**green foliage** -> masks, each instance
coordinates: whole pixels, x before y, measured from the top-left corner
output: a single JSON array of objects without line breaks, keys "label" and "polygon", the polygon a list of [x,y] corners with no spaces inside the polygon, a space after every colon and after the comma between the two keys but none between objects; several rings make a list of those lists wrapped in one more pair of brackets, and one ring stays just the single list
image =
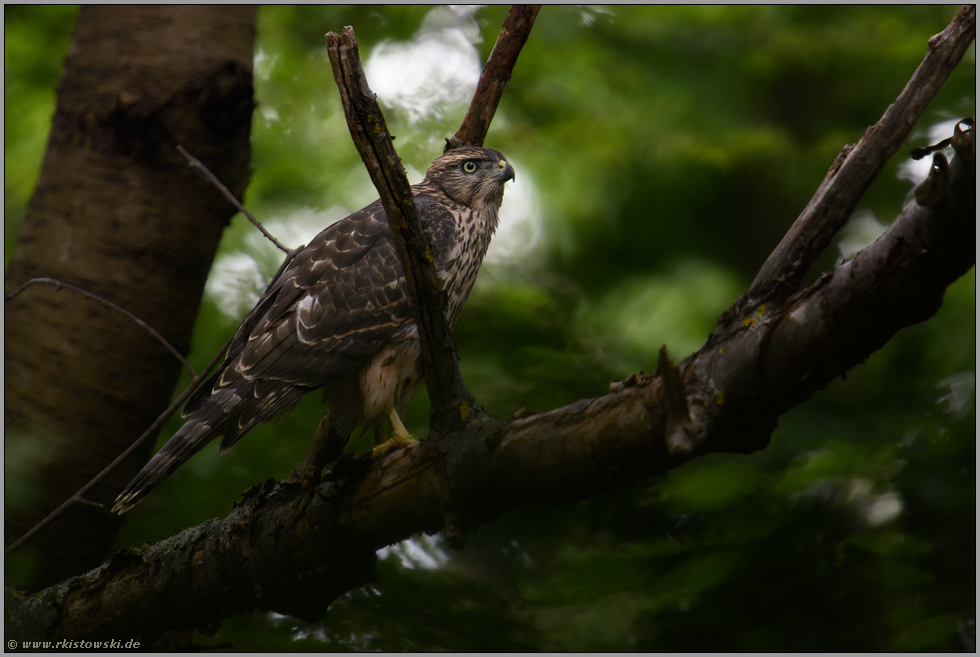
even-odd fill
[{"label": "green foliage", "polygon": [[[748,456],[714,455],[698,459],[655,481],[633,483],[600,498],[562,507],[531,505],[474,531],[464,552],[450,552],[439,537],[413,539],[383,552],[378,584],[343,596],[317,625],[262,613],[230,619],[204,643],[256,650],[493,650],[806,651],[955,650],[971,647],[975,606],[975,272],[952,285],[937,317],[903,332],[846,376],[784,416],[767,450]],[[508,189],[501,229],[456,331],[463,374],[479,401],[497,417],[524,407],[540,411],[606,392],[610,380],[653,367],[661,343],[678,360],[698,347],[806,203],[843,145],[855,142],[892,101],[956,8],[931,6],[621,7],[603,9],[544,6],[504,96],[488,140],[515,163],[519,182]],[[354,25],[365,61],[390,48],[423,44],[442,25],[457,25],[484,40],[455,50],[480,63],[487,57],[507,8],[480,8],[471,21],[445,8],[356,6],[262,8],[256,62],[253,176],[246,203],[281,238],[293,245],[376,197],[348,135],[325,54],[323,33]],[[132,512],[118,544],[138,546],[227,511],[241,489],[270,477],[283,477],[302,454],[322,408],[313,394],[281,423],[257,429],[224,456],[207,448]],[[41,160],[46,123],[75,10],[8,6],[5,11],[5,197],[7,257]],[[196,330],[191,360],[202,367],[231,332],[253,296],[280,257],[239,218],[227,232]],[[438,111],[418,118],[409,104],[392,101],[368,70],[411,178],[416,182],[462,118],[472,85],[461,96],[445,81]],[[975,113],[973,48],[913,132],[912,146],[929,142],[931,125]],[[904,171],[906,147],[869,190],[857,209],[887,225],[898,213],[911,187]],[[414,435],[426,433],[427,399],[420,389],[406,422]],[[831,247],[811,276],[832,266],[839,253]],[[164,430],[161,443],[180,425],[175,419]]]}]

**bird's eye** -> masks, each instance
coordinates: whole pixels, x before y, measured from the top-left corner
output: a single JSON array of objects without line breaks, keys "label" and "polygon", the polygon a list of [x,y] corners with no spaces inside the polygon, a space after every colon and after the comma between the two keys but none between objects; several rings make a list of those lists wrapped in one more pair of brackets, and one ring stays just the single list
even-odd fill
[{"label": "bird's eye", "polygon": [[476,161],[465,161],[462,166],[463,171],[467,173],[474,173],[478,167]]}]

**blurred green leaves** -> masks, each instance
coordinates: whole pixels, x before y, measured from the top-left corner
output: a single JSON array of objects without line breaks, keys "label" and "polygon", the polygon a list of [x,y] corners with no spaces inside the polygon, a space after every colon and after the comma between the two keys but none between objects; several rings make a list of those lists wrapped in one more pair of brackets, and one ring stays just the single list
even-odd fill
[{"label": "blurred green leaves", "polygon": [[617,355],[624,364],[624,376],[639,363],[648,363],[652,371],[660,345],[666,344],[671,354],[680,358],[696,350],[712,330],[718,317],[746,287],[732,273],[707,262],[688,259],[666,274],[627,279],[612,289],[594,306],[588,310],[588,323],[606,350]]},{"label": "blurred green leaves", "polygon": [[731,459],[723,459],[716,462],[706,459],[700,459],[686,467],[678,468],[669,473],[660,487],[656,501],[672,512],[679,513],[698,513],[718,511],[744,501],[763,483],[764,474],[760,469],[748,463],[740,463]]}]

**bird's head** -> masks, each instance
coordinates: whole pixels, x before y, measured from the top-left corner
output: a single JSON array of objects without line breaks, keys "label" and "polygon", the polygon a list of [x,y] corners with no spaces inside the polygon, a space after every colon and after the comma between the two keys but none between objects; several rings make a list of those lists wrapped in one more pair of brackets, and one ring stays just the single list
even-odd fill
[{"label": "bird's head", "polygon": [[424,183],[437,185],[445,193],[454,200],[479,210],[489,206],[496,211],[501,205],[505,181],[516,179],[515,171],[500,152],[492,149],[473,147],[461,147],[452,150],[435,160],[427,171]]}]

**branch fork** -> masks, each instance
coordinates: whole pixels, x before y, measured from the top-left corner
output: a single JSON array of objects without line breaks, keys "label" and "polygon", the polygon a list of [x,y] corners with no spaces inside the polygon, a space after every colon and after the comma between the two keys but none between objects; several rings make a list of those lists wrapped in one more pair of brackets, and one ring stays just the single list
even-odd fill
[{"label": "branch fork", "polygon": [[[445,320],[446,298],[439,288],[428,241],[422,229],[412,190],[397,154],[382,111],[366,80],[353,27],[347,26],[340,35],[328,32],[326,39],[332,69],[340,94],[351,136],[378,191],[389,221],[397,252],[406,276],[411,306],[418,327],[424,375],[430,400],[433,437],[464,426],[485,415],[462,380],[454,341]],[[511,9],[481,77],[461,128],[447,143],[446,150],[461,145],[482,145],[506,83],[540,7],[516,5]]]}]

